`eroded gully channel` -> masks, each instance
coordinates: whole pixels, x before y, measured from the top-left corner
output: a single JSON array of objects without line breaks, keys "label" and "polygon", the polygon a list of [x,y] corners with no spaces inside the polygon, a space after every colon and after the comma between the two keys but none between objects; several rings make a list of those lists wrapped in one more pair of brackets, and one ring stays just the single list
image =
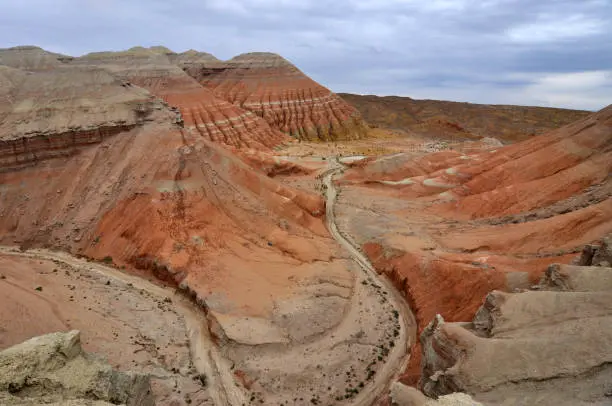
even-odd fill
[{"label": "eroded gully channel", "polygon": [[[185,320],[186,332],[189,338],[192,361],[197,371],[207,376],[210,394],[215,404],[222,406],[237,406],[249,403],[247,393],[235,383],[231,367],[231,362],[223,358],[210,336],[205,315],[195,304],[172,289],[160,286],[143,279],[100,264],[73,257],[66,253],[38,249],[22,251],[14,247],[0,247],[0,254],[25,257],[51,261],[58,261],[77,269],[88,272],[95,272],[146,291],[159,298],[172,297],[177,310]],[[415,326],[414,317],[407,304],[388,279],[378,274],[365,256],[342,235],[337,226],[334,211],[337,195],[333,180],[334,176],[343,170],[343,165],[336,161],[332,161],[331,166],[323,175],[323,183],[325,187],[327,225],[331,235],[349,254],[367,276],[375,280],[385,288],[389,294],[389,301],[399,314],[400,331],[398,342],[406,345],[397,345],[389,354],[384,365],[378,370],[375,377],[360,394],[353,398],[350,404],[354,406],[369,406],[388,392],[389,387],[405,368],[409,359],[409,350],[414,336]]]},{"label": "eroded gully channel", "polygon": [[416,333],[416,324],[414,316],[407,303],[387,277],[378,274],[366,256],[346,238],[342,234],[338,228],[335,217],[335,205],[338,193],[333,183],[334,176],[343,171],[344,167],[337,157],[330,164],[330,168],[322,176],[326,200],[326,214],[327,228],[334,239],[349,253],[351,258],[357,263],[366,275],[382,284],[389,294],[389,301],[399,314],[400,332],[398,342],[406,345],[398,345],[390,352],[386,362],[377,373],[372,383],[353,400],[352,406],[369,406],[388,392],[390,386],[406,368],[410,355],[409,350]]}]

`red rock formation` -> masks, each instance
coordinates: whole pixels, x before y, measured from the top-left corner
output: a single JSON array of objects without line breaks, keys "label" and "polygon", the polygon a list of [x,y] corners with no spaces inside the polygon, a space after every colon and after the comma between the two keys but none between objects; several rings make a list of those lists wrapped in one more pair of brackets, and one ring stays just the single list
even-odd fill
[{"label": "red rock formation", "polygon": [[[156,61],[140,65],[114,61],[106,55],[97,55],[94,62],[79,59],[66,68],[29,74],[7,67],[0,68],[1,91],[11,96],[12,104],[2,104],[0,172],[0,244],[61,249],[101,260],[109,256],[117,266],[159,277],[180,287],[213,313],[221,328],[243,318],[258,317],[262,339],[282,340],[277,331],[292,332],[294,327],[277,327],[274,323],[281,322],[279,300],[310,312],[323,312],[325,304],[315,298],[317,281],[341,279],[349,290],[352,277],[324,225],[324,201],[320,196],[283,185],[268,175],[298,167],[278,162],[266,172],[258,169],[272,163],[260,152],[238,149],[210,141],[216,137],[182,128],[167,105],[136,84],[140,84],[184,108],[202,103],[202,97],[218,100],[179,69],[162,65],[155,71]],[[232,145],[264,148],[269,139],[279,134],[251,112],[244,113],[269,131],[270,138],[257,139],[258,132],[241,129]],[[300,331],[301,340],[321,333],[323,326]],[[344,299],[339,299],[330,323],[342,317]],[[243,110],[224,101],[230,112]],[[233,126],[216,122],[220,132]],[[250,158],[250,165],[241,161],[236,154]]]},{"label": "red rock formation", "polygon": [[204,60],[199,63],[190,62],[181,64],[187,72],[204,86],[214,90],[215,94],[236,105],[253,112],[262,117],[273,127],[300,139],[320,139],[324,140],[361,138],[365,133],[365,127],[358,112],[329,90],[315,82],[286,60],[278,55],[267,53],[252,53],[240,55],[226,62],[211,60]]},{"label": "red rock formation", "polygon": [[93,53],[77,59],[72,63],[101,66],[130,83],[144,88],[163,99],[170,105],[179,109],[186,128],[195,132],[212,141],[238,148],[246,147],[266,150],[284,140],[284,135],[273,129],[264,121],[251,112],[240,108],[216,96],[208,89],[204,88],[169,60],[177,56],[168,55],[170,51],[163,48],[134,48],[128,51],[112,53]]},{"label": "red rock formation", "polygon": [[[539,137],[506,147],[469,154],[448,151],[420,156],[409,153],[368,161],[348,169],[338,183],[343,186],[339,215],[350,210],[353,220],[346,220],[345,231],[360,243],[377,268],[391,277],[413,307],[421,331],[437,313],[449,321],[471,320],[487,292],[494,290],[524,289],[535,283],[550,263],[571,263],[580,247],[612,231],[612,182],[610,176],[612,165],[612,105],[586,119]],[[415,384],[418,378],[420,349],[416,346],[404,381]]]}]

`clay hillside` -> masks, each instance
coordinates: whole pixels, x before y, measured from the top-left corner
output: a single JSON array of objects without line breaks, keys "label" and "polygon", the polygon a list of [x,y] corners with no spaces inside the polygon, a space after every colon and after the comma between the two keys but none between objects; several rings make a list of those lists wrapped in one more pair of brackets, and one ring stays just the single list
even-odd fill
[{"label": "clay hillside", "polygon": [[[336,216],[341,229],[361,246],[378,270],[388,275],[411,304],[420,332],[439,314],[447,321],[468,321],[473,318],[487,293],[493,290],[512,292],[528,289],[537,284],[547,267],[553,264],[568,264],[577,258],[584,245],[612,232],[612,105],[601,111],[555,131],[503,148],[483,148],[476,152],[444,151],[430,154],[402,153],[375,159],[365,159],[353,164],[338,181],[342,189]],[[404,382],[413,384],[432,377],[436,371],[421,369],[419,344],[416,342]],[[549,371],[546,379],[560,377],[564,366],[559,365]],[[451,364],[439,364],[435,368],[451,368]],[[608,267],[610,263],[602,259],[600,266]],[[450,385],[445,391],[458,390]],[[577,376],[588,369],[573,372]],[[427,357],[431,353],[423,349]]]},{"label": "clay hillside", "polygon": [[[72,57],[25,46],[0,50],[0,403],[4,405],[336,405],[536,404],[551,405],[604,405],[612,394],[611,268],[612,200],[612,105],[594,114],[516,107],[525,115],[490,121],[500,110],[460,109],[461,118],[476,127],[448,125],[451,115],[416,132],[409,122],[393,131],[373,132],[356,109],[277,54],[249,53],[224,62],[200,50],[177,53],[161,46]],[[467,134],[450,143],[439,140],[449,134]]]},{"label": "clay hillside", "polygon": [[592,112],[553,108],[500,105],[488,105],[432,100],[417,100],[408,97],[361,95],[343,93],[339,95],[358,110],[370,125],[390,130],[410,133],[416,135],[425,135],[442,139],[479,139],[485,137],[494,137],[505,143],[524,140],[588,116]]},{"label": "clay hillside", "polygon": [[[81,330],[85,350],[103,354],[116,367],[155,375],[154,397],[171,402],[204,404],[291,403],[331,402],[344,396],[364,403],[383,395],[389,381],[406,355],[410,324],[387,316],[402,302],[378,299],[388,288],[361,285],[361,269],[331,236],[326,227],[324,198],[314,189],[299,189],[273,176],[277,174],[313,174],[324,167],[326,162],[300,164],[271,154],[272,149],[294,140],[278,127],[198,83],[173,62],[182,59],[162,48],[96,53],[77,58],[61,57],[32,46],[0,51],[6,64],[0,67],[1,110],[0,177],[0,241],[5,247],[0,266],[2,270],[2,345],[6,347],[36,335],[69,329]],[[320,125],[352,138],[361,137],[360,129],[347,133],[341,115],[322,113],[336,107],[347,114],[344,118],[357,126],[359,114],[328,92],[326,103],[295,98],[285,115],[308,113],[316,121],[304,121],[299,125]],[[43,393],[38,382],[8,381],[0,389],[21,397]],[[384,356],[390,363],[376,362],[378,355],[358,342],[398,343],[395,351]],[[304,103],[299,113],[293,108]],[[150,280],[168,287],[151,285]]]},{"label": "clay hillside", "polygon": [[302,139],[317,139],[328,140],[361,138],[365,132],[364,123],[355,109],[329,90],[310,79],[291,63],[278,55],[267,53],[251,53],[238,56],[226,62],[216,61],[207,56],[196,58],[179,58],[181,66],[202,85],[213,90],[217,95],[257,114],[265,119],[270,124],[295,137]]}]

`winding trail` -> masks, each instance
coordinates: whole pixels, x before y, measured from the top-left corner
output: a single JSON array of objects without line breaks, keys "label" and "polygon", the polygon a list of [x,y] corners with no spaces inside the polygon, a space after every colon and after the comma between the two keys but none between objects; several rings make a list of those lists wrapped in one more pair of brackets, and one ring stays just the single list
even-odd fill
[{"label": "winding trail", "polygon": [[[148,292],[161,299],[171,297],[176,311],[183,316],[187,335],[189,339],[192,362],[198,373],[206,375],[211,398],[218,406],[236,406],[249,404],[248,394],[237,384],[233,376],[231,362],[223,357],[211,338],[207,327],[208,321],[202,310],[177,290],[157,285],[144,279],[101,264],[74,257],[67,253],[38,249],[22,251],[15,247],[0,247],[0,254],[60,262],[65,264],[81,272],[93,272]],[[330,162],[330,168],[321,175],[325,186],[327,226],[332,237],[348,252],[350,256],[360,267],[367,277],[377,281],[388,294],[389,302],[399,313],[400,330],[396,346],[389,353],[385,364],[380,367],[372,381],[356,396],[349,401],[352,406],[369,406],[387,394],[390,386],[405,368],[409,359],[409,351],[415,331],[414,317],[403,298],[386,277],[378,274],[365,256],[341,234],[336,223],[334,210],[337,197],[337,191],[333,183],[333,177],[345,168],[337,159]]]},{"label": "winding trail", "polygon": [[386,276],[378,274],[366,256],[348,240],[340,232],[336,223],[335,214],[335,205],[338,193],[333,183],[334,176],[343,171],[344,167],[337,158],[331,162],[331,168],[322,174],[325,188],[326,204],[326,216],[327,226],[332,236],[350,255],[353,260],[358,263],[367,276],[381,283],[390,295],[390,302],[399,313],[400,333],[397,341],[406,345],[397,345],[389,354],[385,364],[377,373],[372,383],[354,399],[352,406],[369,406],[387,393],[391,385],[405,369],[411,356],[409,351],[416,333],[416,324],[414,316],[404,299]]},{"label": "winding trail", "polygon": [[193,364],[198,373],[206,375],[210,394],[216,405],[223,406],[230,406],[248,404],[248,399],[245,393],[235,383],[229,362],[223,358],[211,339],[207,326],[208,322],[202,310],[175,289],[159,286],[140,277],[122,272],[116,269],[74,257],[66,253],[37,249],[22,251],[15,247],[8,247],[0,246],[0,254],[60,262],[69,266],[81,272],[92,272],[97,273],[116,281],[120,281],[126,284],[132,284],[134,288],[143,290],[162,299],[171,297],[176,311],[184,317],[186,333],[189,339],[191,356]]}]

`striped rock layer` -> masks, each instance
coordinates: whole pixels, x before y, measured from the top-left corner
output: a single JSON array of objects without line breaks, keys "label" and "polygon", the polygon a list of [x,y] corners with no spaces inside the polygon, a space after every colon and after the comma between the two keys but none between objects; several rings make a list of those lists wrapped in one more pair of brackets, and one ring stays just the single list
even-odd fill
[{"label": "striped rock layer", "polygon": [[[493,290],[509,291],[528,288],[537,282],[546,268],[553,263],[569,263],[585,245],[612,232],[612,105],[588,117],[543,135],[501,148],[484,147],[479,151],[463,154],[457,151],[444,151],[415,157],[414,153],[402,153],[365,161],[345,172],[341,182],[345,202],[359,202],[365,208],[356,214],[353,208],[339,206],[338,217],[350,212],[346,233],[356,238],[377,269],[387,275],[410,303],[421,333],[437,313],[450,322],[471,320],[487,294]],[[416,384],[421,373],[420,360],[421,349],[413,348],[408,370],[402,382]],[[377,215],[368,214],[375,204]],[[380,224],[385,215],[389,218]]]},{"label": "striped rock layer", "polygon": [[171,51],[157,48],[138,48],[122,52],[89,54],[77,59],[74,63],[95,65],[103,67],[129,83],[146,89],[180,111],[180,121],[184,122],[186,128],[195,131],[208,140],[238,148],[246,147],[266,150],[283,141],[284,135],[251,112],[230,103],[214,95],[212,91],[202,86],[171,61],[200,59],[200,56],[209,54],[188,52],[180,55],[171,53]]},{"label": "striped rock layer", "polygon": [[337,95],[308,77],[291,63],[278,55],[269,53],[250,53],[238,56],[226,62],[214,60],[204,55],[198,61],[194,59],[180,63],[184,70],[206,87],[214,90],[215,94],[237,106],[253,112],[265,119],[269,125],[299,139],[314,139],[329,140],[362,138],[367,130],[359,113]]}]

